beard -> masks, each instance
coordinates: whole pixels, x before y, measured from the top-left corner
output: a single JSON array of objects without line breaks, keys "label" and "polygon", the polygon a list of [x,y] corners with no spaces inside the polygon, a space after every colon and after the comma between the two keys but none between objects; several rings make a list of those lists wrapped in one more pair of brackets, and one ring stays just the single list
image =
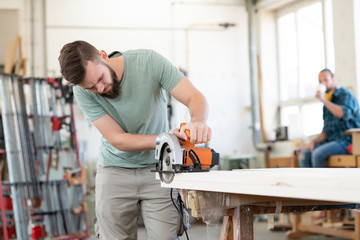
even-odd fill
[{"label": "beard", "polygon": [[104,64],[109,70],[111,76],[112,82],[109,86],[110,86],[110,89],[106,92],[99,94],[105,98],[114,99],[119,96],[120,92],[120,85],[121,81],[118,81],[118,80],[117,76],[115,72],[111,67],[106,64]]}]

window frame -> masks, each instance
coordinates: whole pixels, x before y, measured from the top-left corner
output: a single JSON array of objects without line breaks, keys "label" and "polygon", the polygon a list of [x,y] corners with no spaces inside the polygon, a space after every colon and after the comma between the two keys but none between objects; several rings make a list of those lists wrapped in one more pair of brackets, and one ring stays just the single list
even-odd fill
[{"label": "window frame", "polygon": [[[323,34],[324,58],[324,62],[326,67],[332,64],[335,68],[335,59],[331,60],[331,54],[333,54],[333,46],[331,50],[329,39],[332,40],[333,38],[329,38],[330,34],[328,29],[333,25],[328,26],[330,20],[332,22],[332,16],[328,16],[326,9],[331,4],[331,0],[303,0],[305,1],[295,2],[283,7],[276,10],[275,13],[275,23],[276,39],[277,63],[278,85],[278,89],[279,93],[278,98],[279,105],[278,106],[278,117],[280,126],[284,126],[284,119],[282,119],[282,110],[287,107],[299,107],[299,116],[302,120],[303,116],[303,107],[309,104],[315,104],[320,102],[316,97],[300,97],[301,86],[299,64],[297,64],[297,70],[296,74],[297,80],[297,98],[286,100],[281,100],[282,92],[282,85],[280,63],[280,45],[278,23],[279,18],[287,14],[295,13],[295,22],[296,40],[297,52],[299,52],[299,36],[298,31],[297,15],[299,10],[313,4],[317,3],[321,3],[322,15]],[[309,137],[309,135],[305,135],[304,131],[303,122],[301,128],[302,136],[300,137]],[[297,54],[297,63],[299,63],[299,54]]]}]

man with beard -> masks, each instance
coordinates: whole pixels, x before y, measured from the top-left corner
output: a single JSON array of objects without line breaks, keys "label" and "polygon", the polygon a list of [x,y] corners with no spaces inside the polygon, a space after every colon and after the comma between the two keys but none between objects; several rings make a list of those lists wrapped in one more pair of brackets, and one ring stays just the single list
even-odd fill
[{"label": "man with beard", "polygon": [[337,88],[334,75],[330,69],[322,69],[318,75],[319,83],[324,86],[325,92],[318,90],[316,93],[316,97],[324,104],[323,111],[323,120],[324,122],[323,131],[304,148],[302,150],[300,157],[300,167],[325,167],[325,163],[328,158],[333,155],[337,155],[346,154],[348,146],[352,143],[351,135],[344,135],[345,131],[352,128],[360,128],[360,119],[359,106],[357,100],[352,93],[343,87]]},{"label": "man with beard", "polygon": [[87,120],[92,122],[102,135],[96,180],[96,214],[99,225],[101,239],[137,239],[137,233],[136,227],[138,216],[138,206],[140,206],[149,239],[163,240],[178,239],[176,234],[178,219],[177,212],[171,202],[169,189],[160,187],[160,182],[155,179],[155,174],[149,171],[155,168],[154,152],[157,134],[168,131],[166,97],[163,90],[169,91],[171,95],[189,108],[191,121],[180,129],[176,129],[172,131],[179,139],[186,139],[185,129],[190,130],[190,142],[195,143],[207,143],[211,137],[211,130],[206,124],[208,108],[206,99],[170,62],[154,51],[148,50],[134,50],[122,52],[114,52],[108,56],[103,50],[99,51],[87,42],[81,41],[75,41],[64,46],[60,52],[59,61],[63,76],[74,88],[74,95]]}]

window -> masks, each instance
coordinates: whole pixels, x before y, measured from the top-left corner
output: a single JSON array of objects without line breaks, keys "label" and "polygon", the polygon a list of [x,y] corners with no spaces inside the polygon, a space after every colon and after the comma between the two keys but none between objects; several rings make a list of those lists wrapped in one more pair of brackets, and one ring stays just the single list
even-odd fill
[{"label": "window", "polygon": [[279,69],[280,109],[280,121],[282,126],[288,126],[289,137],[294,138],[308,136],[320,133],[323,125],[322,116],[322,109],[323,105],[314,97],[318,83],[318,74],[320,70],[326,67],[334,70],[334,50],[332,34],[332,20],[331,15],[332,11],[331,0],[314,1],[298,3],[280,10],[277,13],[278,62]]}]

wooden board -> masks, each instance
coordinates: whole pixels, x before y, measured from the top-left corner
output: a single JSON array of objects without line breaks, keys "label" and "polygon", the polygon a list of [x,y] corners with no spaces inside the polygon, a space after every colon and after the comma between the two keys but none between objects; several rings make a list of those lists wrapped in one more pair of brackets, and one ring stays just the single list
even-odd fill
[{"label": "wooden board", "polygon": [[182,173],[176,174],[173,181],[169,184],[161,183],[161,187],[218,192],[231,193],[254,196],[263,196],[285,198],[327,201],[342,202],[360,203],[360,169],[350,168],[279,168],[277,169],[244,169],[232,171],[214,171],[198,173]]},{"label": "wooden board", "polygon": [[21,75],[22,76],[26,75],[26,59],[23,58],[22,46],[21,39],[20,35],[18,35],[13,42],[9,43],[7,48],[6,55],[4,70],[4,73]]}]

